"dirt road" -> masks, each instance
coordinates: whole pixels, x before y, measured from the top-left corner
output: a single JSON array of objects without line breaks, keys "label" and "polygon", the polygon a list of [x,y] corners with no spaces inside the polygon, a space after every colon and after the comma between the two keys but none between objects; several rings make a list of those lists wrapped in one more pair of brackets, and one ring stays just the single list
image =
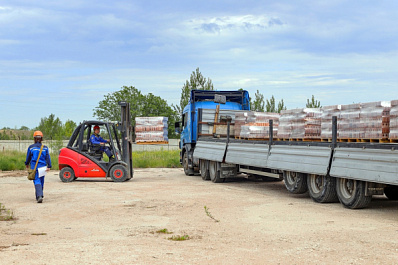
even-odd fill
[{"label": "dirt road", "polygon": [[[46,177],[44,202],[40,205],[35,202],[33,184],[26,179],[24,173],[18,172],[20,176],[0,177],[0,202],[13,211],[17,221],[0,222],[0,264],[398,264],[398,203],[381,196],[374,199],[368,209],[358,210],[347,210],[339,204],[317,204],[305,195],[292,195],[287,192],[282,182],[267,182],[238,179],[221,184],[202,181],[201,177],[186,177],[181,169],[137,169],[132,180],[123,184],[104,180],[78,180],[72,183],[61,183],[55,170]],[[168,237],[188,235],[189,241],[171,241]],[[164,228],[174,234],[163,234],[155,232]],[[206,214],[204,206],[208,207],[208,213],[220,222],[215,221]]]}]

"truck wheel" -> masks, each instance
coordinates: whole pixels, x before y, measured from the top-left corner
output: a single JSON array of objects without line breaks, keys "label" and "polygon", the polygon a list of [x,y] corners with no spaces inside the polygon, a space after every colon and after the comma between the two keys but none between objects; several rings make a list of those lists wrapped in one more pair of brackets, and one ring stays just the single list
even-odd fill
[{"label": "truck wheel", "polygon": [[308,189],[310,197],[316,202],[321,203],[325,203],[338,202],[338,200],[336,192],[336,180],[334,177],[317,175],[313,174],[308,174],[307,181]]},{"label": "truck wheel", "polygon": [[366,182],[362,181],[347,179],[343,178],[339,178],[337,181],[336,187],[338,198],[343,205],[347,208],[354,209],[359,209],[367,207],[371,201],[372,196],[365,196]]},{"label": "truck wheel", "polygon": [[73,169],[69,167],[65,167],[60,171],[59,176],[61,181],[64,182],[71,182],[75,180],[75,175]]},{"label": "truck wheel", "polygon": [[127,170],[124,165],[117,164],[112,167],[109,173],[109,174],[111,178],[114,182],[122,182],[127,180],[128,176]]},{"label": "truck wheel", "polygon": [[220,183],[225,181],[225,178],[220,178],[220,171],[217,170],[217,166],[218,162],[212,161],[210,161],[209,164],[209,172],[210,178],[213,183]]},{"label": "truck wheel", "polygon": [[384,193],[386,197],[390,200],[398,200],[398,186],[388,186],[384,188]]},{"label": "truck wheel", "polygon": [[183,158],[182,161],[185,175],[190,176],[192,176],[194,174],[193,169],[190,169],[188,165],[188,157],[187,152],[184,152]]},{"label": "truck wheel", "polygon": [[284,171],[283,173],[283,177],[286,189],[290,192],[294,194],[301,194],[306,192],[308,188],[307,187],[307,178],[305,174],[301,173],[288,171]]},{"label": "truck wheel", "polygon": [[210,178],[208,166],[209,162],[206,160],[200,160],[200,173],[203,180],[210,180]]}]

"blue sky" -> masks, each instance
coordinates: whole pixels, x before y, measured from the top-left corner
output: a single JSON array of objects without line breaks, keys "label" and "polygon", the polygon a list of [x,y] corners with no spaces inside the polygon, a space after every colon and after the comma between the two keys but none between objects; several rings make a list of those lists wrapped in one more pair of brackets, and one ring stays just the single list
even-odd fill
[{"label": "blue sky", "polygon": [[106,94],[119,90],[123,86],[134,86],[145,94],[152,93],[166,99],[169,104],[179,104],[181,88],[192,72],[198,67],[204,76],[212,79],[216,90],[232,90],[244,88],[253,95],[258,89],[267,99],[274,95],[277,100],[283,99],[288,108],[304,107],[306,100],[313,95],[325,105],[398,99],[398,1],[200,1],[118,1],[88,0],[84,1],[0,0],[0,111],[2,115],[0,127],[38,126],[41,117],[47,117],[52,113],[64,122],[69,119],[76,122],[93,117],[93,110]]}]

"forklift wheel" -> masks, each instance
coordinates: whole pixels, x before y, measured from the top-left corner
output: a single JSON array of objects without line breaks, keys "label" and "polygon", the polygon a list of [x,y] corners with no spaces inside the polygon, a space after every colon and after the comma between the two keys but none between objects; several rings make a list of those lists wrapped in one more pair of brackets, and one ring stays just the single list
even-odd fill
[{"label": "forklift wheel", "polygon": [[64,182],[71,182],[75,180],[75,175],[73,169],[69,167],[65,167],[60,171],[59,176],[61,181]]},{"label": "forklift wheel", "polygon": [[111,179],[115,182],[122,182],[127,180],[128,179],[128,175],[126,167],[122,165],[118,164],[118,165],[113,166],[110,171],[110,175]]}]

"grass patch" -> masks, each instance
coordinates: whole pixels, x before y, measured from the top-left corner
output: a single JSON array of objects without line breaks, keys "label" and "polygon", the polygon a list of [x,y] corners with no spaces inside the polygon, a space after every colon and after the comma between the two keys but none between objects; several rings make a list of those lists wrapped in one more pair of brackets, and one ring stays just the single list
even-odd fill
[{"label": "grass patch", "polygon": [[215,222],[219,222],[219,220],[213,217],[214,216],[210,213],[209,208],[208,209],[205,205],[204,207],[205,211],[208,217],[209,217],[215,221]]},{"label": "grass patch", "polygon": [[165,234],[170,234],[174,233],[167,230],[169,229],[164,228],[166,229],[157,230],[156,233]]},{"label": "grass patch", "polygon": [[48,234],[46,233],[32,233],[31,235],[37,236],[46,235]]},{"label": "grass patch", "polygon": [[185,235],[181,236],[177,235],[175,236],[169,237],[168,240],[177,241],[183,241],[188,240],[191,238],[187,235]]},{"label": "grass patch", "polygon": [[133,168],[181,168],[179,157],[179,150],[161,150],[159,151],[141,151],[133,152],[132,156],[133,160]]},{"label": "grass patch", "polygon": [[0,221],[10,221],[15,220],[15,218],[13,213],[14,212],[8,209],[6,209],[4,205],[0,203]]},{"label": "grass patch", "polygon": [[[26,169],[25,164],[26,157],[26,153],[17,151],[13,151],[7,150],[8,151],[0,152],[0,170],[5,171],[19,170],[23,170]],[[58,155],[57,153],[54,153],[50,154],[52,165],[52,169],[54,169],[58,170]]]}]

